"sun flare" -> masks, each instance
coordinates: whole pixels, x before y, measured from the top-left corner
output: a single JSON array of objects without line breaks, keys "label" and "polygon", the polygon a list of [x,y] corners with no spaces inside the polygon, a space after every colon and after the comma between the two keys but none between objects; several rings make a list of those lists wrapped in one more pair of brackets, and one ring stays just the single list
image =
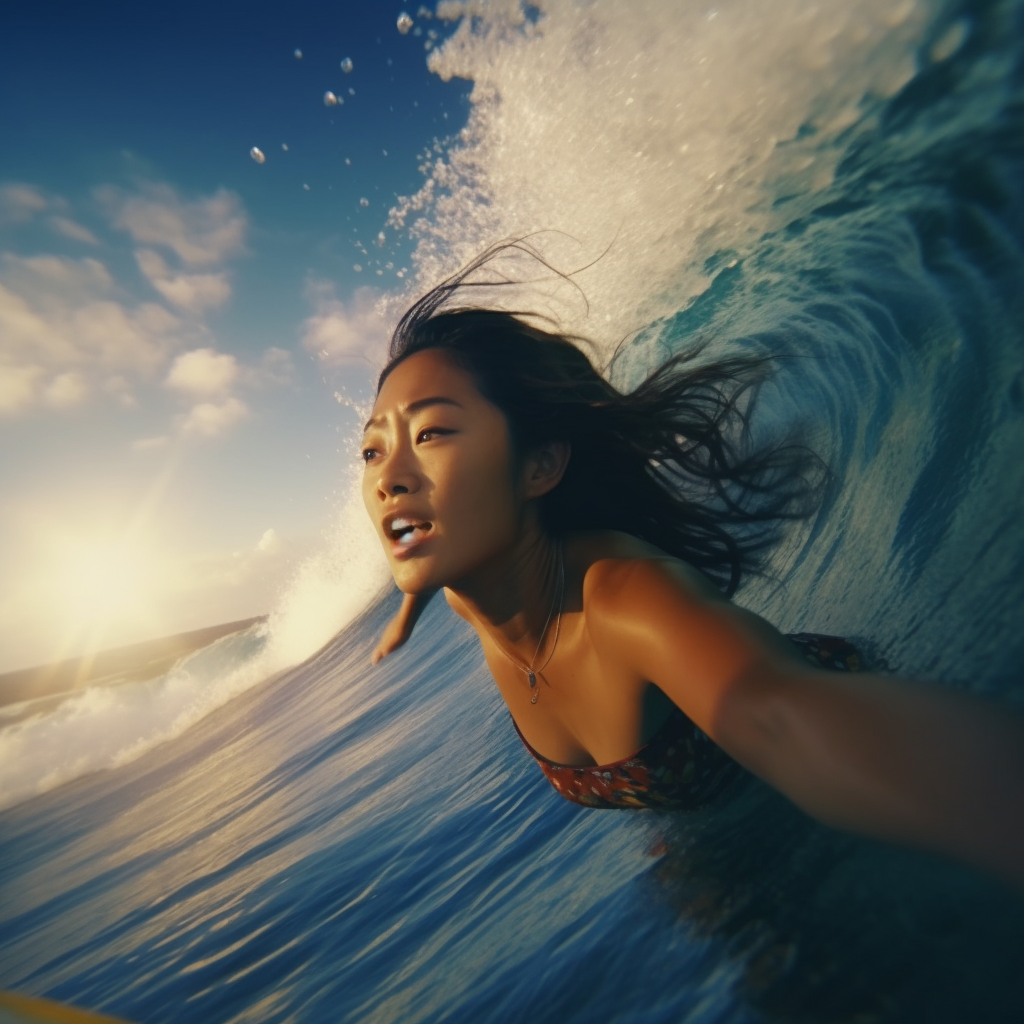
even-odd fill
[{"label": "sun flare", "polygon": [[84,625],[105,625],[120,619],[134,617],[151,590],[152,564],[137,547],[116,541],[106,541],[83,546],[68,559],[62,588],[66,610],[70,618]]},{"label": "sun flare", "polygon": [[66,645],[76,649],[84,643],[91,651],[126,642],[127,637],[160,630],[156,606],[162,579],[166,574],[154,551],[137,537],[101,535],[70,537],[65,535],[51,550],[53,557],[45,581],[54,620],[63,624]]}]

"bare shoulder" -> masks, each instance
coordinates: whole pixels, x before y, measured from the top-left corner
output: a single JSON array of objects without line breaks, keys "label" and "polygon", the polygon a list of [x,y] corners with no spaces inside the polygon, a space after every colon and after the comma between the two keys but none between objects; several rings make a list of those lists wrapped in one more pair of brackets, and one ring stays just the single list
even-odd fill
[{"label": "bare shoulder", "polygon": [[608,538],[595,539],[582,549],[593,556],[584,568],[583,609],[587,636],[603,663],[612,664],[630,677],[653,683],[711,737],[744,764],[755,763],[761,735],[756,724],[765,720],[779,691],[777,683],[810,671],[785,639],[763,619],[728,600],[698,570],[647,545]]},{"label": "bare shoulder", "polygon": [[708,604],[727,605],[727,600],[698,570],[652,545],[629,535],[611,530],[576,535],[572,553],[582,580],[583,600],[587,615],[612,624],[621,624],[642,613],[648,602],[664,599],[671,592],[674,604],[703,606]]},{"label": "bare shoulder", "polygon": [[[688,671],[707,681],[738,677],[755,665],[791,661],[796,656],[778,632],[763,619],[726,598],[699,570],[643,542],[622,534],[580,535],[580,543],[573,551],[583,572],[583,609],[588,635],[601,655],[631,666],[659,685],[670,676],[679,683],[679,665],[688,666]],[[672,695],[674,687],[669,680],[663,688]]]}]

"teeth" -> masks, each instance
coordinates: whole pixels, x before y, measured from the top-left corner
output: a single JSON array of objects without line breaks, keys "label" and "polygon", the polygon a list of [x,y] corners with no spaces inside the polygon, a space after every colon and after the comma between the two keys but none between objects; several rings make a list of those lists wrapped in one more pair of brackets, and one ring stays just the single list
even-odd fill
[{"label": "teeth", "polygon": [[431,523],[420,523],[404,517],[398,517],[391,521],[389,531],[393,540],[403,545],[410,545],[415,539],[417,530],[426,533],[431,527]]}]

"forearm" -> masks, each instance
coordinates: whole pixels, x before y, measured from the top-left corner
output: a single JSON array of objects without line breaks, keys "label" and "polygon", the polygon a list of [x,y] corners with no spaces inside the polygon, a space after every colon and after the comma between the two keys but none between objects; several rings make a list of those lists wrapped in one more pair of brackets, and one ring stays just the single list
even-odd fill
[{"label": "forearm", "polygon": [[437,591],[431,591],[426,593],[404,594],[401,606],[396,616],[396,620],[399,624],[405,636],[410,635],[430,600]]},{"label": "forearm", "polygon": [[415,625],[434,592],[419,594],[405,594],[398,612],[387,624],[376,647],[371,656],[371,663],[376,664],[406,642],[414,629]]},{"label": "forearm", "polygon": [[742,761],[814,816],[833,825],[908,844],[937,849],[981,865],[1024,886],[1024,720],[1016,711],[965,695],[907,681],[869,675],[852,677],[802,672],[785,679],[758,683],[762,695],[749,703],[747,736],[737,739]]}]

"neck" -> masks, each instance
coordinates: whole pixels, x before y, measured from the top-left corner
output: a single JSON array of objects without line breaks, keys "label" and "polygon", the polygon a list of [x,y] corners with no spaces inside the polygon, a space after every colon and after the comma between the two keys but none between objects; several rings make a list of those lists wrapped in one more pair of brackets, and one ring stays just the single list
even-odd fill
[{"label": "neck", "polygon": [[457,595],[463,608],[478,632],[488,634],[508,652],[513,653],[528,667],[542,638],[559,595],[560,573],[560,544],[535,523],[523,530],[512,547],[448,588]]}]

